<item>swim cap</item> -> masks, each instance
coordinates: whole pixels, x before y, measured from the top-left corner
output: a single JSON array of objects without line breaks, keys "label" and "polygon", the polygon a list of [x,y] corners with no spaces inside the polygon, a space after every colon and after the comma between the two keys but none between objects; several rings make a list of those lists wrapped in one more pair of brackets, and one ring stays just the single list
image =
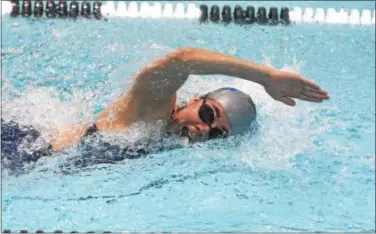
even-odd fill
[{"label": "swim cap", "polygon": [[247,130],[252,122],[256,117],[256,109],[252,99],[249,95],[237,89],[233,88],[226,87],[211,92],[206,95],[206,98],[210,98],[216,100],[221,104],[225,111],[229,120],[231,127],[231,135],[239,134]]}]

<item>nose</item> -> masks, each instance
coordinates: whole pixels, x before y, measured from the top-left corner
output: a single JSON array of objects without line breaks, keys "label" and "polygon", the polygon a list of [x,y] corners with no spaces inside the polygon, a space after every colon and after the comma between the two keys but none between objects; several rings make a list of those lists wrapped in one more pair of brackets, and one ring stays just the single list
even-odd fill
[{"label": "nose", "polygon": [[200,133],[203,134],[209,131],[209,126],[206,124],[198,124],[194,125],[195,130]]}]

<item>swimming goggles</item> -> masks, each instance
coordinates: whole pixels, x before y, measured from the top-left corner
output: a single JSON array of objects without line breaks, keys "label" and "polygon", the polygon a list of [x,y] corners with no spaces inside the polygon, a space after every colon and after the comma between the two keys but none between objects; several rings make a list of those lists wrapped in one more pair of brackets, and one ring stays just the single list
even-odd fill
[{"label": "swimming goggles", "polygon": [[204,96],[200,98],[203,99],[203,102],[199,109],[199,117],[201,120],[202,121],[208,125],[210,129],[208,138],[210,139],[219,138],[225,138],[229,136],[229,132],[228,130],[223,128],[223,129],[216,127],[212,127],[211,125],[213,124],[215,117],[214,111],[212,107],[206,103],[206,96]]}]

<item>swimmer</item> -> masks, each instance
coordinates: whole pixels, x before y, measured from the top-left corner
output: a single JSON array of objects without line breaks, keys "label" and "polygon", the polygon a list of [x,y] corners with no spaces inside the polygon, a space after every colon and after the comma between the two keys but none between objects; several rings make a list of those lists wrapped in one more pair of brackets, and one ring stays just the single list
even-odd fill
[{"label": "swimmer", "polygon": [[294,107],[296,99],[313,102],[321,102],[329,97],[326,91],[312,81],[294,73],[286,72],[269,67],[260,65],[237,58],[216,52],[197,48],[181,48],[154,62],[140,71],[128,93],[121,96],[101,112],[94,123],[88,122],[83,122],[65,129],[61,129],[57,135],[51,140],[50,145],[55,152],[74,145],[87,135],[97,131],[114,132],[121,131],[138,121],[151,122],[159,120],[169,121],[169,130],[174,134],[184,137],[188,137],[191,143],[204,141],[215,138],[240,134],[247,130],[256,117],[256,110],[255,105],[250,95],[236,89],[227,87],[209,92],[201,97],[192,99],[183,107],[177,107],[176,102],[176,92],[183,85],[190,75],[224,75],[258,83],[264,87],[266,92],[275,100]]},{"label": "swimmer", "polygon": [[[49,150],[56,152],[76,145],[87,136],[97,131],[110,132],[116,132],[123,131],[131,125],[139,121],[150,123],[159,120],[164,120],[168,122],[168,132],[183,137],[187,137],[191,143],[200,142],[216,138],[225,138],[229,136],[241,134],[248,130],[252,122],[256,117],[256,108],[251,96],[235,88],[227,87],[212,91],[198,98],[191,99],[184,107],[177,107],[176,102],[177,98],[176,94],[191,74],[198,75],[225,75],[257,83],[263,86],[268,94],[275,100],[294,107],[296,99],[313,102],[321,102],[329,97],[327,93],[314,82],[297,74],[278,70],[273,68],[257,64],[216,52],[197,48],[181,48],[161,58],[140,71],[128,92],[122,95],[101,112],[94,122],[86,121],[60,129],[54,137],[48,142]],[[21,129],[25,129],[15,123],[7,124],[2,122],[2,146],[13,152],[15,145],[19,140],[14,139],[15,134],[21,136],[25,135]]]}]

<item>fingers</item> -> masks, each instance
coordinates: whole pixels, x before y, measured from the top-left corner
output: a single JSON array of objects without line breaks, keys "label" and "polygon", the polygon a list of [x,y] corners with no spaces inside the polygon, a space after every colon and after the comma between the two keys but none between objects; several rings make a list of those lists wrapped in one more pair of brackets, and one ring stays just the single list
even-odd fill
[{"label": "fingers", "polygon": [[309,84],[311,83],[307,83],[303,85],[303,89],[302,93],[306,95],[306,96],[310,96],[318,98],[327,99],[329,98],[327,91],[324,90],[320,88],[317,84],[313,83],[314,85]]},{"label": "fingers", "polygon": [[311,86],[308,84],[304,84],[303,87],[304,90],[316,92],[326,93],[327,95],[327,91],[323,90],[321,87],[317,87]]},{"label": "fingers", "polygon": [[327,94],[324,92],[315,91],[311,91],[303,90],[302,93],[304,95],[307,97],[311,98],[320,99],[327,99],[329,98]]},{"label": "fingers", "polygon": [[303,89],[307,90],[308,91],[318,91],[322,89],[315,87],[308,84],[303,84]]},{"label": "fingers", "polygon": [[324,99],[316,98],[312,97],[304,95],[305,94],[301,94],[298,98],[299,99],[312,102],[322,102],[323,100]]},{"label": "fingers", "polygon": [[311,80],[301,77],[301,80],[305,88],[315,90],[320,90],[324,92],[327,92],[325,91],[315,82]]},{"label": "fingers", "polygon": [[292,99],[287,97],[283,97],[279,99],[281,100],[280,101],[287,105],[291,106],[295,106],[296,102]]},{"label": "fingers", "polygon": [[320,86],[313,81],[305,78],[301,77],[301,79],[304,85],[305,86],[315,89],[320,89]]}]

